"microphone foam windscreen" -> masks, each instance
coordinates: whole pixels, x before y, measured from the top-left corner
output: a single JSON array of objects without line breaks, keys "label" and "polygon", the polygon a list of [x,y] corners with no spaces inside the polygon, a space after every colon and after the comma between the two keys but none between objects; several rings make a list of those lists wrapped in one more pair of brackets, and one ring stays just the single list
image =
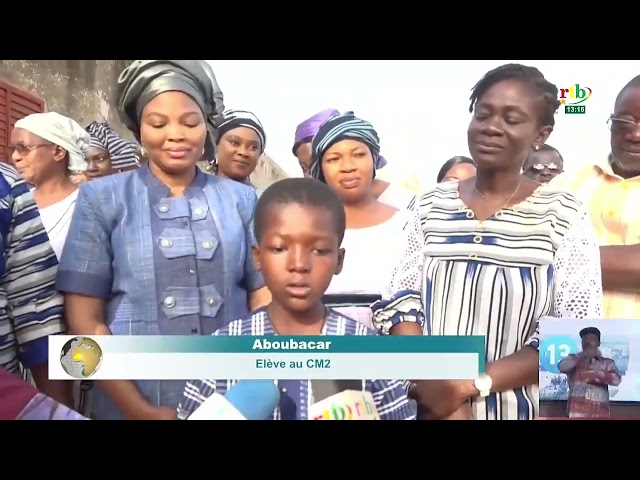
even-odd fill
[{"label": "microphone foam windscreen", "polygon": [[272,415],[280,400],[280,392],[275,384],[272,380],[242,380],[229,389],[224,398],[232,405],[248,420],[266,420]]}]

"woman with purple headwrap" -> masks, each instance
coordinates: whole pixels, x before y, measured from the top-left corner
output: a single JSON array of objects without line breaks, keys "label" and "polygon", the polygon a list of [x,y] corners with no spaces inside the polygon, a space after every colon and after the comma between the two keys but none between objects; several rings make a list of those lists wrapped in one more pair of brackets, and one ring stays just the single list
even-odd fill
[{"label": "woman with purple headwrap", "polygon": [[[327,109],[317,113],[299,124],[296,130],[294,143],[292,151],[298,160],[304,176],[309,178],[312,158],[311,142],[322,124],[334,117],[340,115],[340,111],[333,109]],[[372,191],[375,198],[379,201],[398,209],[413,209],[415,202],[415,195],[407,189],[380,179],[373,179]],[[387,163],[386,159],[379,155],[375,166],[377,170],[383,168]]]}]

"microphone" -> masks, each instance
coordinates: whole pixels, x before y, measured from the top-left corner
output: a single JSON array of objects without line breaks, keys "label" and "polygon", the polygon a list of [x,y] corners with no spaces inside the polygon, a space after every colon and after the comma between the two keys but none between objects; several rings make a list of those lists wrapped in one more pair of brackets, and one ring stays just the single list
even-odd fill
[{"label": "microphone", "polygon": [[232,386],[224,396],[217,393],[206,399],[203,404],[190,415],[186,420],[266,420],[272,415],[280,400],[280,392],[272,380],[243,380]]},{"label": "microphone", "polygon": [[311,380],[311,388],[316,402],[309,408],[308,420],[381,420],[371,393],[363,390],[363,380]]}]

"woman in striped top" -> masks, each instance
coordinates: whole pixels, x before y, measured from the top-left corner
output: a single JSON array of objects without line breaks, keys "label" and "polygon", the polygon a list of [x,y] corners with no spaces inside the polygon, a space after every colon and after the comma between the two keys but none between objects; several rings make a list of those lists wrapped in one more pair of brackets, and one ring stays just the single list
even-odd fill
[{"label": "woman in striped top", "polygon": [[512,64],[499,67],[485,75],[472,91],[470,112],[474,113],[468,129],[469,149],[477,167],[477,175],[467,180],[442,183],[419,199],[419,213],[426,246],[421,295],[404,292],[374,306],[374,324],[385,332],[395,334],[419,334],[423,331],[412,321],[424,314],[424,335],[486,335],[486,375],[475,381],[419,381],[413,393],[430,418],[443,418],[471,403],[473,417],[477,419],[534,419],[538,413],[538,320],[545,315],[570,318],[596,318],[601,316],[602,292],[599,253],[593,229],[584,208],[571,194],[553,190],[521,175],[521,168],[529,153],[544,144],[553,129],[555,112],[559,105],[556,88],[535,68]]}]

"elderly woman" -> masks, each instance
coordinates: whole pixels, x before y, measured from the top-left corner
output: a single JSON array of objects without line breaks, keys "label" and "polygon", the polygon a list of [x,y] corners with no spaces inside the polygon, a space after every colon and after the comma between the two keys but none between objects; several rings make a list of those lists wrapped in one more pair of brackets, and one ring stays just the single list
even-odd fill
[{"label": "elderly woman", "polygon": [[[202,172],[195,164],[203,157],[212,159],[217,115],[212,82],[202,61],[180,60],[133,61],[120,76],[118,86],[118,107],[121,119],[142,145],[148,162],[139,169],[82,184],[67,241],[67,254],[62,256],[57,282],[58,289],[64,293],[70,329],[77,334],[98,335],[208,335],[270,301],[270,296],[253,262],[250,248],[254,245],[253,214],[257,199],[253,188]],[[93,416],[98,419],[173,419],[185,381],[100,381],[93,400]]]},{"label": "elderly woman", "polygon": [[249,178],[256,168],[259,159],[266,147],[266,134],[260,121],[252,112],[228,109],[223,114],[223,119],[220,124],[216,141],[217,155],[210,167],[210,171],[220,176],[251,186]]},{"label": "elderly woman", "polygon": [[[418,219],[414,211],[395,208],[376,199],[373,187],[380,149],[378,134],[370,123],[349,113],[330,118],[319,129],[312,142],[312,160],[310,171],[312,177],[325,183],[335,191],[343,202],[346,215],[346,230],[342,245],[346,252],[344,265],[340,275],[334,276],[327,292],[327,303],[346,315],[367,325],[371,326],[371,311],[368,305],[380,297],[388,297],[396,290],[418,288],[421,280],[420,271],[423,243]],[[413,265],[414,268],[405,268],[403,272],[396,272],[399,265]],[[390,285],[393,278],[397,279],[395,285]]]},{"label": "elderly woman", "polygon": [[91,180],[105,176],[134,169],[138,167],[140,163],[138,156],[138,148],[136,144],[122,138],[112,130],[108,123],[99,123],[94,121],[86,127],[86,131],[91,135],[90,147],[86,156],[86,161],[87,167],[85,173],[87,180]]},{"label": "elderly woman", "polygon": [[[598,318],[602,315],[602,286],[598,247],[593,227],[584,206],[572,195],[540,184],[522,175],[521,169],[529,154],[543,146],[554,128],[554,114],[559,106],[558,89],[535,68],[517,64],[507,64],[488,72],[472,90],[470,110],[473,114],[468,129],[469,150],[477,168],[476,176],[460,181],[443,182],[420,198],[418,209],[426,242],[421,292],[402,292],[390,301],[383,301],[374,306],[374,324],[384,332],[395,334],[456,335],[480,335],[486,337],[486,373],[474,381],[418,381],[414,393],[424,411],[432,418],[442,418],[471,405],[474,418],[482,420],[526,420],[538,417],[539,319],[548,315],[567,319]],[[418,326],[419,321],[423,315],[424,329]]]},{"label": "elderly woman", "polygon": [[[340,112],[334,109],[328,109],[317,113],[299,124],[296,130],[292,151],[298,160],[304,176],[310,176],[310,167],[312,160],[312,153],[311,142],[322,124],[332,118],[340,115]],[[415,202],[415,195],[410,191],[404,187],[375,178],[372,184],[372,191],[375,198],[381,202],[398,209],[414,208]],[[386,159],[379,155],[377,159],[376,169],[378,170],[384,167],[387,163]]]},{"label": "elderly woman", "polygon": [[15,147],[12,158],[17,170],[28,184],[33,186],[32,193],[37,205],[51,244],[58,258],[60,258],[76,203],[78,187],[70,178],[73,173],[83,171],[85,167],[84,158],[90,142],[90,135],[74,120],[54,112],[32,114],[16,122],[11,135],[11,143]]}]

